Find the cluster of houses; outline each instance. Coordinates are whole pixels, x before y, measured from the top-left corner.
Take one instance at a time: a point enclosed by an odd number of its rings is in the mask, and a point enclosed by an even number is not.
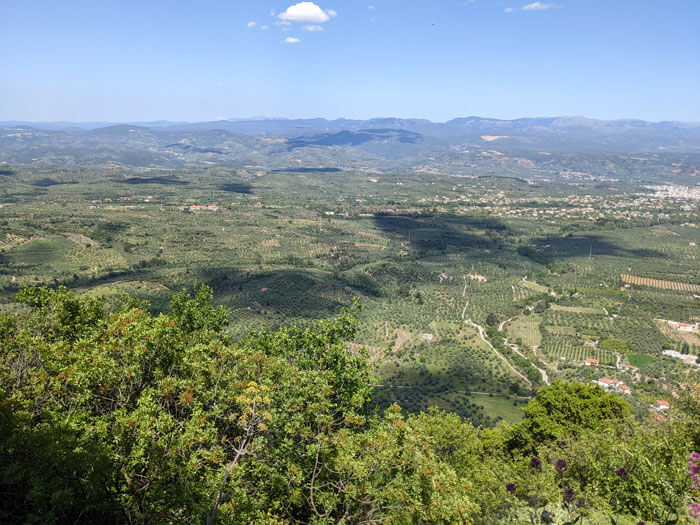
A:
[[[670,320],[669,319],[668,324],[675,328],[677,331],[690,333],[700,331],[700,323],[693,323],[695,324],[679,322]]]
[[[600,386],[607,392],[615,392],[630,395],[632,394],[632,390],[629,386],[624,384],[624,382],[614,379],[604,377],[592,382]],[[655,413],[655,417],[661,421],[665,420],[665,416],[661,415],[666,412],[667,412],[670,407],[670,402],[663,400],[656,400],[654,404],[650,405],[649,411]]]
[[[618,364],[617,368],[633,373],[638,372],[638,367],[628,364]],[[582,362],[586,366],[599,366],[599,360],[592,358],[587,358]]]
[[[700,188],[696,187],[676,185],[654,185],[650,186],[644,186],[655,191],[654,197],[663,199],[666,198],[684,200],[700,200]]]
[[[668,202],[681,204],[681,209],[675,213],[690,218],[694,216],[695,210],[693,203],[687,201],[691,198],[686,189],[676,192],[658,192],[652,196],[648,192],[615,200],[607,196],[575,195],[564,198],[547,197],[539,200],[544,206],[532,205],[532,197],[509,197],[502,191],[490,193],[483,188],[478,188],[473,192],[457,196],[435,195],[433,199],[425,198],[419,202],[438,202],[443,204],[447,203],[462,202],[472,204],[464,210],[486,211],[497,216],[511,216],[537,219],[586,219],[590,220],[603,219],[651,219],[657,217],[663,218],[670,216],[664,212]],[[466,191],[466,189],[453,187],[453,191]],[[562,204],[558,208],[552,204]]]
[[[697,366],[700,366],[698,362],[698,356],[691,354],[684,354],[675,350],[664,350],[663,355],[677,359],[681,360],[686,364]]]
[[[615,379],[604,377],[598,380],[594,380],[593,383],[597,384],[603,388],[607,392],[619,392],[624,394],[631,395],[632,391],[631,387],[630,387],[623,382]]]

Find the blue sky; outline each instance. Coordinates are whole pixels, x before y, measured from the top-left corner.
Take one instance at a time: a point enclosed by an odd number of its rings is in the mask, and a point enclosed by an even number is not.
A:
[[[71,121],[203,120],[256,116],[369,118],[378,116],[419,117],[438,121],[472,115],[506,118],[529,116],[582,115],[594,118],[629,118],[700,121],[700,0],[559,0],[536,2],[525,0],[320,0],[314,2],[221,0],[217,1],[69,1],[0,0],[0,120]]]

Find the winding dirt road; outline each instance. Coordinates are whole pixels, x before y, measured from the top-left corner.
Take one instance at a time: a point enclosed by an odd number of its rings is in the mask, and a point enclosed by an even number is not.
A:
[[[477,329],[480,337],[492,350],[513,372],[515,374],[521,378],[532,388],[532,382],[512,365],[492,344],[485,335],[483,327],[475,323],[470,319],[464,319],[465,323]]]

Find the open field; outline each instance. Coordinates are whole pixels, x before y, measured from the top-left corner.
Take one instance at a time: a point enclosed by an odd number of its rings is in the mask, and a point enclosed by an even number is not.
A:
[[[510,423],[520,421],[523,417],[522,407],[524,406],[522,402],[501,396],[473,395],[471,399],[476,404],[484,408],[485,413],[490,414],[498,414],[504,420]]]

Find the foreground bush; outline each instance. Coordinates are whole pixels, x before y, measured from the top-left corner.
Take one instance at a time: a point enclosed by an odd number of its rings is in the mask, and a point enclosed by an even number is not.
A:
[[[343,343],[354,337],[354,309],[337,319],[307,328],[253,333],[237,344],[226,336],[227,311],[211,304],[211,290],[200,286],[192,296],[183,292],[175,297],[168,312],[153,317],[140,302],[125,300],[108,312],[100,300],[77,296],[65,289],[22,288],[16,299],[22,307],[0,319],[0,520],[4,523],[361,523],[436,523],[561,522],[582,519],[629,519],[668,523],[684,515],[692,502],[686,459],[697,441],[698,403],[689,395],[677,420],[662,424],[633,421],[627,403],[595,386],[560,383],[542,389],[528,407],[523,422],[480,431],[453,414],[438,412],[407,416],[395,404],[383,415],[368,413],[372,379],[366,359],[347,352]]]

